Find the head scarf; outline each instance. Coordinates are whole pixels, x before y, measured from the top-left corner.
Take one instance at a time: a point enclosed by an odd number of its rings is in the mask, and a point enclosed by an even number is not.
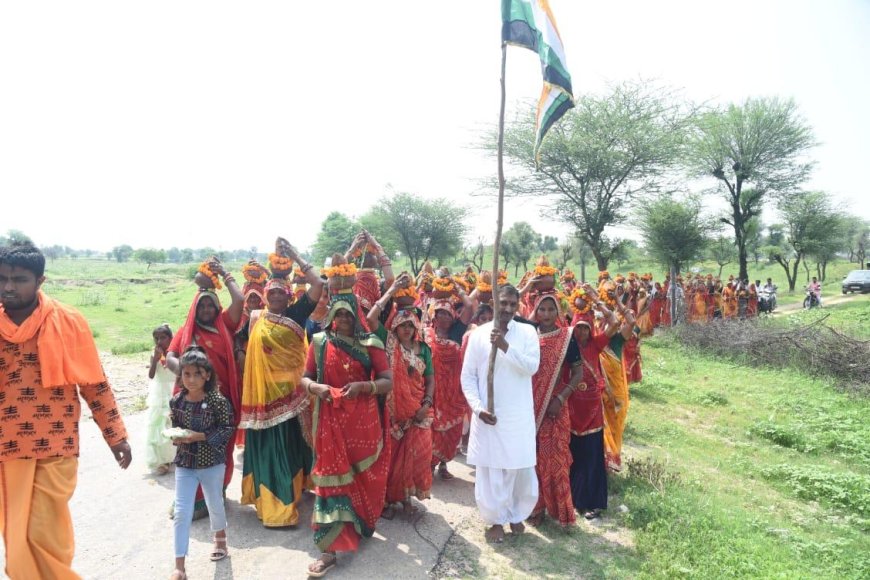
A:
[[[271,278],[267,283],[265,287],[265,292],[267,295],[269,291],[275,289],[280,289],[289,294],[291,290],[291,286],[289,281],[284,278]]]
[[[394,332],[401,325],[407,322],[412,322],[415,329],[415,340],[419,340],[422,335],[422,323],[416,309],[403,309],[396,311],[390,322],[389,329]]]
[[[238,374],[235,360],[231,330],[227,328],[222,312],[219,296],[211,289],[200,289],[193,301],[184,324],[179,330],[180,337],[179,354],[184,352],[194,341],[194,331],[197,326],[219,335],[221,343],[213,348],[223,348],[225,358],[227,362],[227,368],[229,384],[223,386],[229,394],[230,401],[236,411],[240,408],[240,395],[238,381]],[[202,325],[196,318],[196,313],[199,303],[206,298],[211,299],[216,307],[217,313],[213,326]]]
[[[446,311],[450,313],[451,317],[456,318],[456,310],[452,302],[448,299],[440,299],[432,302],[429,309],[429,314],[430,318],[434,319],[437,310],[442,310]]]
[[[353,288],[353,292],[358,298],[359,303],[365,311],[370,310],[373,306],[381,297],[380,285],[380,281],[374,270],[365,269],[358,271],[356,281]]]
[[[553,301],[556,306],[557,311],[556,326],[560,327],[564,325],[564,317],[562,316],[562,312],[560,302],[554,292],[549,292],[540,294],[536,297],[530,314],[530,319],[534,322],[538,322],[537,317],[537,309],[543,302],[545,300],[549,299]]]

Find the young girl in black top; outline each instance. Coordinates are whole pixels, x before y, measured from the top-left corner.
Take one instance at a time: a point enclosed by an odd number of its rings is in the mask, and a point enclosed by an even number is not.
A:
[[[201,347],[192,346],[185,351],[180,360],[182,389],[169,403],[173,427],[188,430],[183,436],[172,438],[177,450],[175,461],[176,489],[174,526],[175,568],[171,580],[186,580],[185,561],[188,550],[190,529],[197,486],[202,487],[214,536],[214,546],[211,557],[214,562],[227,556],[226,521],[223,494],[224,460],[226,447],[235,431],[232,406],[216,387],[216,376],[213,368]]]

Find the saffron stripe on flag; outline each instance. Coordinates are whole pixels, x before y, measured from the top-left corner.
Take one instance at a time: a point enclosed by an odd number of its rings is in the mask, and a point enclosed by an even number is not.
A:
[[[573,108],[574,104],[570,97],[559,88],[553,87],[545,84],[539,103],[536,121],[536,132],[535,155],[537,160],[539,152],[544,137],[550,129],[569,109]]]

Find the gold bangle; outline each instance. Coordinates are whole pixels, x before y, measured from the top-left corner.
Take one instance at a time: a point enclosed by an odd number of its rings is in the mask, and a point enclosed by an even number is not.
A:
[[[377,393],[377,385],[375,381],[370,381],[371,387],[371,393],[372,395],[376,395]]]

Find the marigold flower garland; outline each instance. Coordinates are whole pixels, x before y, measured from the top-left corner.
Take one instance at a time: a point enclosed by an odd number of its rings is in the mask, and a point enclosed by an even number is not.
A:
[[[330,278],[337,276],[342,277],[346,277],[355,276],[357,273],[357,269],[356,265],[352,263],[342,264],[322,269],[320,272]]]
[[[242,269],[243,276],[249,283],[264,284],[268,278],[268,273],[258,264],[246,264]]]
[[[279,255],[275,253],[270,253],[268,257],[270,265],[273,270],[282,271],[288,271],[292,269],[293,261],[292,259]]]
[[[432,281],[432,286],[435,291],[444,292],[453,292],[455,288],[454,281],[449,278],[437,278]]]
[[[208,277],[212,282],[216,290],[221,290],[222,286],[217,275],[212,271],[208,263],[206,262],[199,266],[198,271]]]
[[[396,291],[394,295],[395,298],[411,297],[416,301],[419,297],[417,289],[412,285],[405,288],[401,288]]]
[[[573,311],[578,314],[584,314],[590,311],[592,304],[583,288],[577,288],[568,296],[568,301]],[[578,308],[576,305],[576,301],[581,298],[586,305],[582,308]]]
[[[534,273],[538,276],[554,276],[559,271],[552,266],[540,265],[535,267]]]

